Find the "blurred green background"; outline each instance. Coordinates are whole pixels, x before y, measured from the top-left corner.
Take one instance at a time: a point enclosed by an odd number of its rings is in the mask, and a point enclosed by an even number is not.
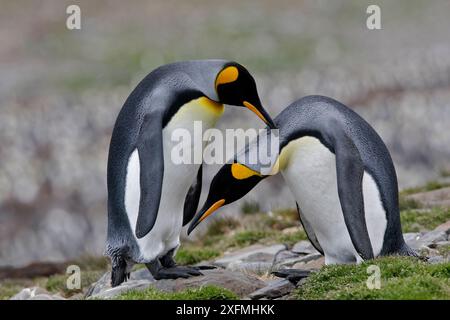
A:
[[[419,185],[431,180],[448,179],[450,168],[450,34],[450,1],[401,0],[393,1],[312,1],[289,0],[275,1],[173,1],[163,0],[141,1],[2,1],[0,8],[0,265],[22,265],[34,261],[63,260],[87,254],[100,255],[104,247],[106,224],[106,166],[109,141],[115,118],[129,93],[146,74],[159,65],[179,60],[217,58],[235,60],[245,65],[255,76],[264,106],[274,117],[292,101],[306,95],[319,94],[330,96],[352,107],[372,124],[385,141],[393,156],[401,188]],[[253,191],[241,202],[223,209],[230,215],[238,214],[246,201],[259,203],[263,210],[291,207],[295,204],[280,177],[273,177]],[[219,124],[219,128],[262,127],[254,115],[230,107]],[[66,6],[77,3],[81,8],[82,30],[67,30],[66,25]],[[382,30],[368,30],[366,9],[371,3],[381,6]],[[218,167],[207,167],[206,184]]]

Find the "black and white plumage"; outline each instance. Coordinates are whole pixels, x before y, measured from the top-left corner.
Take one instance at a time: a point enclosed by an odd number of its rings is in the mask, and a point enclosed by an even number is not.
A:
[[[273,168],[274,172],[280,171],[296,200],[300,219],[313,245],[325,255],[326,264],[358,262],[381,255],[399,254],[416,256],[415,252],[406,245],[402,235],[398,203],[398,189],[395,169],[388,150],[380,137],[368,123],[352,110],[335,100],[321,96],[308,96],[291,104],[275,118],[275,123],[279,130],[280,148],[279,156]],[[213,180],[206,202],[190,225],[189,232],[207,215],[212,214],[210,208],[215,204],[225,205],[241,198],[266,176],[261,174],[261,164],[238,163],[236,158],[234,162],[223,166]],[[243,151],[248,154],[256,144],[249,143]]]
[[[255,81],[244,67],[235,62],[220,60],[200,60],[173,63],[159,67],[144,78],[128,97],[117,118],[110,143],[107,174],[108,186],[108,229],[106,253],[112,260],[112,286],[117,285],[125,280],[133,263],[145,263],[155,278],[166,278],[187,277],[201,273],[191,268],[176,267],[172,257],[179,244],[179,239],[183,224],[188,223],[196,212],[201,188],[201,164],[176,164],[171,161],[171,151],[177,142],[172,141],[171,136],[174,130],[181,128],[188,130],[193,136],[194,121],[202,121],[203,130],[213,127],[223,112],[223,104],[231,104],[245,106],[253,111],[268,124],[273,126],[272,120],[262,107],[257,93]]]

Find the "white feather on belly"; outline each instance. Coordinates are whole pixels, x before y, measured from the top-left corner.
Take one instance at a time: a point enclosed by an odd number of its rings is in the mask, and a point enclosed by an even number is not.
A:
[[[280,156],[280,165],[281,171],[301,210],[311,225],[324,252],[326,264],[339,263],[349,263],[361,261],[361,257],[357,253],[351,241],[344,219],[338,194],[335,155],[326,148],[317,138],[309,137],[302,137],[289,143],[283,150]],[[380,254],[387,222],[385,213],[380,198],[378,189],[374,180],[366,171],[363,177],[363,190],[366,221],[373,250],[375,255]]]
[[[200,164],[175,164],[171,159],[171,149],[180,142],[172,140],[172,132],[179,128],[187,129],[194,138],[194,121],[202,120],[203,131],[214,126],[221,114],[221,105],[206,101],[204,97],[184,105],[173,117],[163,130],[162,136],[163,140],[164,166],[163,182],[160,203],[157,218],[151,231],[141,239],[136,239],[140,252],[140,262],[149,262],[157,257],[161,256],[179,245],[179,240],[182,229],[184,203],[187,192],[197,176]],[[125,193],[125,208],[134,235],[139,210],[140,192],[140,166],[138,150],[136,149],[132,153],[129,159],[127,170]]]

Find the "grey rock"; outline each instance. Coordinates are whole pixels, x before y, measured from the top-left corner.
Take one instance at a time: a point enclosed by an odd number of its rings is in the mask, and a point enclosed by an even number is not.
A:
[[[412,245],[410,244],[416,241],[420,238],[421,234],[419,233],[404,233],[403,236],[406,243],[410,246]]]
[[[154,278],[146,268],[142,268],[131,273],[130,275],[130,279],[119,286],[112,288],[110,283],[111,273],[109,272],[105,273],[97,282],[90,287],[86,294],[86,297],[95,296],[93,297],[108,298],[113,297],[123,292],[133,289],[142,289],[146,287],[141,284],[145,283],[149,284],[155,282]]]
[[[266,286],[250,294],[249,297],[254,300],[266,298],[269,299],[273,299],[281,297],[286,295],[290,293],[295,287],[291,282],[285,279],[278,279],[272,281]]]
[[[295,244],[291,250],[292,252],[301,254],[305,254],[318,253],[318,252],[309,241],[307,241],[303,240]]]
[[[447,232],[437,230],[433,230],[433,231],[422,233],[404,234],[405,242],[412,248],[418,250],[425,247],[433,246],[436,242],[447,241],[448,237]]]
[[[38,294],[40,295],[37,295],[28,299],[29,300],[66,300],[66,299],[58,295],[42,294]]]
[[[265,282],[254,276],[237,271],[233,271],[225,269],[221,269],[206,270],[202,270],[203,276],[193,277],[186,279],[164,280],[156,281],[153,285],[155,288],[166,291],[177,291],[189,288],[195,288],[207,285],[213,285],[227,289],[235,293],[240,297],[243,297],[256,290],[265,286]]]
[[[18,293],[9,299],[12,300],[28,300],[33,297],[40,294],[44,294],[48,293],[47,291],[39,287],[33,287],[29,288],[25,288],[23,289]]]
[[[106,299],[110,299],[115,297],[121,294],[131,290],[143,290],[149,287],[152,283],[152,282],[145,280],[130,280],[126,282],[125,282],[118,286],[113,288],[109,287],[104,287],[103,290],[91,296],[94,298]]]
[[[277,244],[269,246],[257,245],[253,245],[237,251],[227,254],[221,258],[214,261],[214,265],[221,266],[219,267],[227,268],[230,263],[236,263],[249,261],[251,262],[255,262],[256,257],[263,259],[263,262],[267,262],[272,261],[274,256],[280,251],[286,249],[286,246],[282,244]]]
[[[430,245],[431,248],[438,248],[448,246],[450,246],[450,241],[440,241],[436,242]]]
[[[304,255],[301,255],[297,253],[295,253],[289,250],[281,250],[283,251],[279,251],[275,256],[273,262],[276,263],[288,259],[297,258]]]
[[[413,194],[406,197],[408,199],[413,200],[419,202],[422,206],[431,208],[436,206],[450,208],[450,187],[446,187],[448,188],[443,188],[435,190]]]
[[[251,274],[262,275],[266,274],[270,272],[272,268],[272,262],[233,262],[228,265],[227,269],[231,271],[238,271]]]
[[[446,258],[440,255],[431,257],[428,259],[428,263],[433,264],[437,264],[441,263],[448,262],[450,261],[450,258],[448,257],[446,257]]]
[[[439,231],[443,231],[447,233],[448,234],[450,234],[450,220],[442,224],[435,228],[435,230]]]
[[[236,293],[239,297],[243,297],[265,286],[265,282],[253,276],[237,271],[232,271],[218,268],[210,270],[202,270],[203,276],[193,277],[185,279],[181,278],[177,279],[149,280],[145,272],[141,270],[136,271],[131,273],[130,280],[114,288],[110,287],[109,282],[110,272],[106,273],[93,287],[89,292],[88,297],[110,299],[130,290],[142,290],[151,286],[159,290],[167,292],[174,292],[190,288],[196,288],[208,285],[213,285],[227,289]]]
[[[9,299],[12,300],[64,300],[66,299],[57,294],[53,295],[45,290],[39,287],[32,287],[30,288],[25,288],[23,289],[18,293]]]
[[[147,268],[144,267],[135,271],[130,274],[130,280],[147,280],[151,282],[152,282],[156,281],[151,274]]]
[[[294,265],[300,263],[307,263],[307,262],[321,258],[323,256],[319,253],[313,253],[311,254],[305,255],[278,261],[278,262],[274,264],[273,269],[274,270],[276,270],[284,268],[290,268]]]

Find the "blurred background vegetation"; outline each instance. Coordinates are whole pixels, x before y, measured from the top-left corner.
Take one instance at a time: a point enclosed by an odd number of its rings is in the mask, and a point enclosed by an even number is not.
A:
[[[159,65],[179,60],[217,58],[235,60],[245,65],[255,76],[264,107],[274,116],[295,99],[312,94],[326,95],[341,101],[357,111],[372,124],[386,142],[395,162],[401,189],[419,186],[428,181],[448,182],[450,170],[450,18],[450,2],[409,0],[388,1],[340,0],[176,1],[171,0],[131,1],[12,1],[0,0],[0,265],[22,265],[35,261],[61,261],[85,255],[99,255],[103,252],[106,229],[106,168],[109,140],[115,119],[128,94],[146,74]],[[222,210],[228,216],[255,211],[269,211],[293,207],[294,202],[280,177],[272,177],[239,202]],[[229,107],[219,124],[220,128],[261,127],[261,123],[251,114]],[[366,27],[366,8],[370,3],[381,6],[382,30],[369,31]],[[82,30],[66,29],[66,6],[77,3],[81,8]],[[244,234],[237,235],[229,246],[251,243],[262,234]],[[208,191],[208,182],[218,167],[206,167],[204,192]],[[304,234],[294,234],[293,242],[301,238]]]

